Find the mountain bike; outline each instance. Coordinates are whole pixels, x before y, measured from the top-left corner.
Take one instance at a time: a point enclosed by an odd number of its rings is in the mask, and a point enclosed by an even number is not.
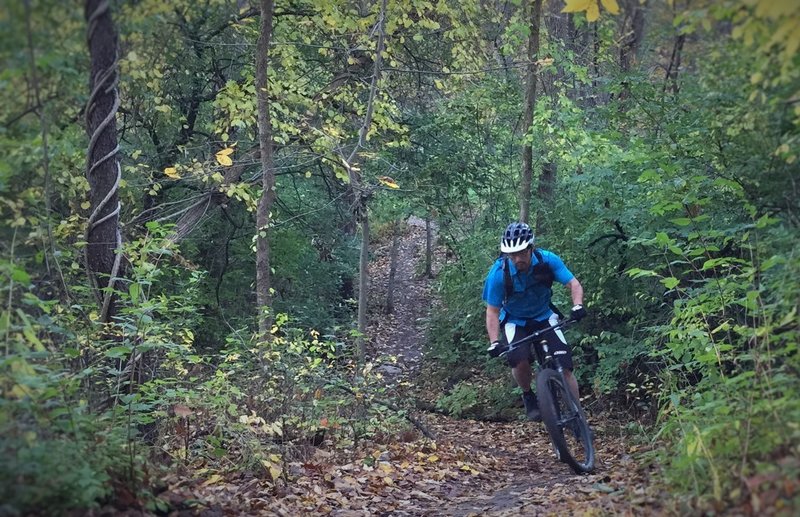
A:
[[[577,474],[590,472],[594,470],[595,456],[593,441],[593,433],[578,399],[569,390],[559,358],[549,352],[546,339],[540,339],[544,334],[566,328],[576,321],[573,319],[566,319],[549,328],[537,331],[526,337],[512,343],[498,355],[503,356],[522,346],[530,347],[531,356],[536,358],[538,364],[536,376],[536,395],[542,419],[549,434],[556,454],[560,461],[568,464]]]

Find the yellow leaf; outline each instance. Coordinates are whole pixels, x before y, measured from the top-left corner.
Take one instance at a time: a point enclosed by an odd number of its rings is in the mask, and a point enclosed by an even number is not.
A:
[[[386,176],[382,176],[377,179],[384,185],[390,188],[394,189],[398,189],[400,188],[398,184],[390,177]]]
[[[215,474],[210,477],[204,482],[203,481],[202,486],[208,486],[216,483],[223,479],[222,478],[219,474]]]
[[[28,396],[28,391],[20,385],[14,385],[10,391],[10,395],[11,395],[18,399],[22,399]]]
[[[389,486],[392,486],[394,483],[393,479],[387,476],[383,478],[384,483]]]
[[[603,7],[609,12],[614,15],[619,14],[619,8],[618,4],[616,0],[601,0]]]
[[[91,205],[89,201],[83,201],[85,202],[81,203],[80,207],[85,210],[89,208],[90,208]]]
[[[599,5],[596,1],[592,1],[588,7],[586,14],[588,22],[593,22],[599,19]]]
[[[233,162],[229,156],[217,154],[216,156],[215,156],[218,163],[223,166],[230,166],[234,163]]]
[[[234,151],[233,147],[229,147],[221,150],[216,153],[217,156],[227,156],[233,153]]]
[[[427,459],[428,462],[433,463],[438,462],[440,458],[436,455],[429,455]]]
[[[566,4],[562,12],[566,13],[587,11],[591,3],[596,3],[596,0],[565,0]]]
[[[261,460],[262,464],[269,473],[273,481],[276,481],[280,477],[282,472],[278,465],[270,461],[266,460]]]
[[[180,175],[177,172],[176,168],[174,167],[169,167],[164,169],[164,174],[171,178],[176,179],[180,179]]]

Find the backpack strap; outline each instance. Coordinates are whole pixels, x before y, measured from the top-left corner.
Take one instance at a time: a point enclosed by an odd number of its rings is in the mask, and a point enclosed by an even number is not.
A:
[[[510,271],[509,260],[507,256],[503,255],[501,258],[501,270],[503,271],[504,291],[504,306],[510,297],[513,293],[513,280]]]
[[[554,281],[554,274],[549,265],[545,262],[541,253],[538,249],[534,248],[533,252],[538,262],[537,266],[540,266],[544,273],[540,275],[540,279],[550,290],[552,295],[552,285]],[[552,297],[549,303],[549,307],[560,319],[564,319],[564,314],[552,302]]]
[[[545,261],[539,249],[533,248],[533,254],[538,262],[535,267],[538,271],[534,270],[534,276],[536,280],[544,284],[552,292],[552,285],[554,281],[554,275],[552,270],[549,265]],[[504,305],[513,293],[513,280],[510,273],[510,269],[508,263],[508,256],[502,256],[501,268],[503,272],[505,294]],[[549,307],[560,319],[564,319],[563,313],[550,300]]]

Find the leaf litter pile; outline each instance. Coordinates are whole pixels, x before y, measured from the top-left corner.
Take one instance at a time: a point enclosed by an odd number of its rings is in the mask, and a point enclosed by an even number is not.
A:
[[[333,452],[310,446],[305,458],[287,463],[284,474],[288,482],[239,473],[228,475],[213,474],[175,480],[159,497],[176,510],[175,515],[326,515],[345,516],[380,515],[567,515],[649,514],[655,512],[660,495],[654,488],[647,488],[648,472],[634,463],[622,438],[609,435],[597,424],[599,465],[593,475],[574,475],[568,467],[555,459],[548,437],[541,424],[525,422],[503,423],[460,420],[429,414],[426,419],[438,439],[434,441],[423,438],[381,444],[366,441],[356,450]]]

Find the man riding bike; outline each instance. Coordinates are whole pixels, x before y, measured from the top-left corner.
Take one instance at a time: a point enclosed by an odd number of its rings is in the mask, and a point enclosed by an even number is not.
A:
[[[491,343],[487,351],[493,356],[497,355],[511,343],[557,323],[559,317],[551,303],[553,280],[569,287],[573,306],[570,314],[576,321],[587,315],[583,305],[583,289],[580,283],[564,264],[559,256],[551,252],[534,248],[534,233],[526,223],[516,222],[509,225],[502,236],[500,248],[503,255],[493,263],[484,283],[483,298],[487,305],[486,314],[486,329]],[[541,421],[537,400],[531,389],[532,375],[530,347],[521,347],[508,354],[507,358],[515,381],[522,390],[527,419]],[[557,330],[543,335],[554,355],[559,356],[570,391],[579,399],[577,382],[572,372],[573,364],[571,351],[561,331]]]

